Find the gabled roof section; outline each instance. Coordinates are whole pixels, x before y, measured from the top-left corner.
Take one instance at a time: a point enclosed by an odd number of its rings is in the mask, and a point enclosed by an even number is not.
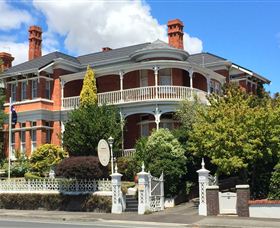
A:
[[[80,62],[82,65],[90,64],[94,64],[98,62],[114,60],[115,59],[129,58],[130,54],[140,49],[142,49],[151,43],[142,43],[144,44],[140,44],[126,47],[114,49],[107,51],[103,52],[99,52],[90,54],[84,55],[77,57],[77,58]]]
[[[202,66],[209,64],[218,63],[222,63],[228,60],[216,55],[206,52],[205,53],[201,53],[190,55],[188,59],[189,62],[195,63]]]
[[[34,59],[17,65],[12,67],[5,71],[4,70],[4,74],[10,74],[25,71],[32,69],[39,69],[49,64],[54,61],[54,59],[60,58],[79,64],[79,62],[75,57],[59,52],[56,51]]]

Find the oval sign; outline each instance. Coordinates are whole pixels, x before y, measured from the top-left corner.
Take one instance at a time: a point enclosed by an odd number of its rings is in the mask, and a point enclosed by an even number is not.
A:
[[[101,139],[98,144],[98,157],[100,162],[103,166],[107,166],[109,162],[110,158],[110,149],[108,144],[106,140],[102,139]]]

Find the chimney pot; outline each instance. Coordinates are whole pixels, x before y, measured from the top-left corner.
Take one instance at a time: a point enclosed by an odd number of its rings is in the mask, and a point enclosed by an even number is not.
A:
[[[184,25],[182,21],[178,19],[173,19],[175,20],[170,20],[167,25],[168,27],[168,35],[169,45],[176,48],[180,49],[184,49],[183,38],[184,32],[183,34],[183,29]]]
[[[103,47],[102,50],[102,52],[106,52],[112,50],[110,47]]]
[[[1,64],[0,65],[0,72],[5,70],[11,67],[12,66],[12,62],[14,59],[11,54],[5,52],[1,52],[0,55],[0,59],[1,59],[3,63]]]
[[[35,59],[35,58],[43,56],[42,55],[42,31],[41,27],[33,25],[34,26],[30,26],[28,31],[29,33],[29,60]]]

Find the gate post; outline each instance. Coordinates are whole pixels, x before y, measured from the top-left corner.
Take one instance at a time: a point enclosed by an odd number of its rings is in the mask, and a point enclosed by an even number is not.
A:
[[[199,215],[202,215],[207,216],[207,212],[206,195],[206,187],[208,186],[209,182],[209,175],[210,171],[206,169],[205,170],[205,165],[203,157],[202,159],[202,164],[201,162],[202,167],[199,171],[198,169],[197,172],[199,176],[198,181],[199,179]]]
[[[249,206],[248,202],[250,199],[250,189],[249,185],[236,185],[237,201],[237,215],[240,217],[249,217]]]
[[[122,212],[122,203],[121,199],[122,195],[121,190],[121,180],[122,174],[118,173],[117,170],[117,163],[115,167],[115,171],[112,175],[111,173],[112,189],[112,206],[111,213],[117,214],[121,214]]]
[[[143,162],[142,167],[142,171],[137,174],[138,178],[138,214],[144,214],[145,212],[146,211],[150,209],[150,205],[149,188],[149,183],[148,179],[149,173],[145,172],[145,167]]]

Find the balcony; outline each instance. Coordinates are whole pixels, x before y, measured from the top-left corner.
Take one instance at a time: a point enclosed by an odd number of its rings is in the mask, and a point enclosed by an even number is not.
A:
[[[202,103],[207,103],[206,92],[198,89],[186,87],[178,86],[152,86],[148,87],[144,87],[129,89],[121,91],[116,91],[101,93],[98,94],[98,105],[107,104],[115,105],[122,104],[126,104],[138,102],[151,101],[178,101],[186,99],[191,99],[196,96],[197,96]],[[74,97],[63,98],[62,103],[62,110],[70,110],[75,108],[79,106],[80,99],[78,95]]]

